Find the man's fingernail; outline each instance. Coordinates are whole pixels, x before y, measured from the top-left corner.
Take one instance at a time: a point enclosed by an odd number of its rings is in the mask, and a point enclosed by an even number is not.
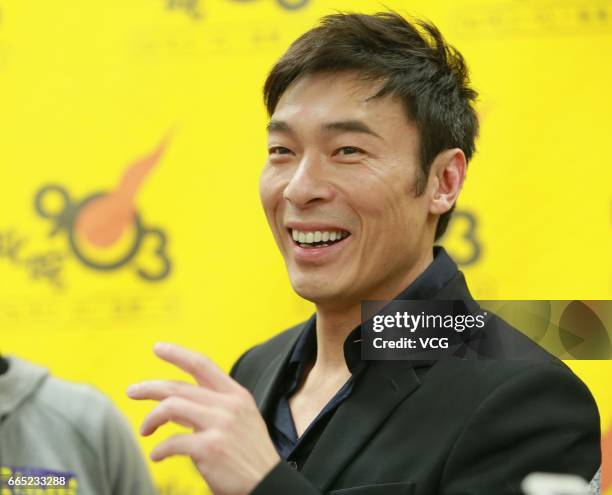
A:
[[[158,342],[154,344],[154,350],[157,351],[163,350],[167,348],[169,344],[165,342]]]
[[[140,386],[139,384],[133,384],[129,386],[128,385],[127,392],[128,395],[136,393],[139,390]]]

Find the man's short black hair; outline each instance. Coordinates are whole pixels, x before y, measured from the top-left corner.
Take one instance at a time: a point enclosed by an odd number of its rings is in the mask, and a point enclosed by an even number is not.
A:
[[[469,162],[475,150],[475,142],[478,132],[478,120],[473,104],[478,94],[469,85],[468,70],[461,54],[445,41],[439,30],[431,23],[419,20],[412,23],[395,12],[382,12],[372,15],[349,13],[339,13],[324,17],[319,25],[299,37],[275,65],[267,78],[264,88],[264,99],[268,113],[272,115],[281,96],[293,82],[305,75],[320,72],[356,71],[366,80],[382,81],[383,85],[374,98],[389,94],[399,97],[403,103],[408,117],[419,128],[421,172],[417,178],[416,195],[423,193],[433,159],[444,149],[461,148]],[[445,233],[452,210],[440,216],[436,229],[435,241]]]

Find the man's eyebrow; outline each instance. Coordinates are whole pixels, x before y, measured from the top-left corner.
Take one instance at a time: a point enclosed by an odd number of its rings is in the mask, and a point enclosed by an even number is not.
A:
[[[286,122],[277,120],[272,120],[268,123],[266,128],[268,132],[280,132],[291,133],[293,132],[291,128]]]
[[[327,123],[322,125],[322,130],[325,131],[365,133],[381,139],[383,138],[363,122],[358,120],[347,120],[345,121],[340,121]],[[278,120],[271,120],[267,125],[267,132],[283,132],[292,134],[293,130],[287,122]]]
[[[328,123],[323,125],[322,127],[324,131],[337,131],[348,132],[363,133],[372,135],[378,138],[382,139],[380,135],[379,135],[368,126],[364,122],[356,120],[348,120],[346,121],[341,121]]]

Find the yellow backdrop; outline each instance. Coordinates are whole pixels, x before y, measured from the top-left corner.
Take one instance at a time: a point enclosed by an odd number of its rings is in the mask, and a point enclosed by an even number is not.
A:
[[[201,351],[227,369],[243,350],[312,313],[312,306],[294,296],[259,205],[257,180],[266,155],[261,87],[271,65],[297,35],[314,25],[319,17],[334,10],[376,11],[383,8],[380,2],[361,0],[59,0],[40,2],[0,0],[0,349],[47,366],[59,377],[91,383],[109,395],[137,428],[151,405],[128,401],[124,392],[129,383],[153,377],[180,377],[179,373],[155,359],[150,349],[156,340],[171,340]],[[410,2],[386,0],[386,6],[434,21],[468,59],[474,84],[480,92],[481,138],[459,206],[460,213],[444,242],[461,263],[477,299],[612,299],[611,243],[612,177],[607,150],[611,134],[612,96],[612,5],[609,1],[417,0]],[[570,362],[597,397],[605,431],[612,421],[611,362]],[[168,493],[206,493],[188,460],[176,458],[151,467],[157,483]],[[141,444],[146,452],[174,430],[167,427]],[[141,223],[122,225],[132,206],[136,208]]]

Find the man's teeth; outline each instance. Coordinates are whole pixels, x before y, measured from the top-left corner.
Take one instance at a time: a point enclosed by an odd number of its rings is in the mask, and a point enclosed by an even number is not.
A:
[[[309,244],[321,242],[336,241],[340,240],[348,236],[348,232],[340,231],[314,231],[306,232],[292,229],[292,236],[293,240],[301,244]]]

